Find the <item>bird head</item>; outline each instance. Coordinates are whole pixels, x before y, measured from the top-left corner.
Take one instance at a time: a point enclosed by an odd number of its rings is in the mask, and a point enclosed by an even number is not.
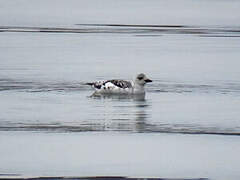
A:
[[[147,83],[152,82],[152,80],[148,78],[147,77],[144,73],[139,73],[141,74],[138,74],[135,80],[135,83],[139,85],[143,86]]]

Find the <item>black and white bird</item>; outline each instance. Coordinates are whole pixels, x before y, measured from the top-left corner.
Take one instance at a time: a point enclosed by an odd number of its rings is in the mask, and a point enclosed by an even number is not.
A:
[[[134,81],[130,81],[115,79],[103,81],[99,81],[90,83],[86,83],[87,85],[91,85],[95,90],[94,94],[145,94],[145,92],[144,87],[146,83],[152,82],[152,80],[148,78],[147,77],[144,73],[139,73]]]

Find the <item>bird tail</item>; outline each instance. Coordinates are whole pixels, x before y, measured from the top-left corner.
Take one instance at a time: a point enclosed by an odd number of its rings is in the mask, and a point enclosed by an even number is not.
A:
[[[88,85],[93,86],[95,84],[93,83],[85,83],[85,85]]]

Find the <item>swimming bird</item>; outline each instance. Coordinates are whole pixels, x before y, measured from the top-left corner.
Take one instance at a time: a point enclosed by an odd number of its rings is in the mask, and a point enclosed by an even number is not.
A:
[[[101,94],[145,94],[145,92],[144,87],[146,83],[152,82],[152,80],[148,78],[147,77],[144,73],[139,73],[141,74],[138,74],[134,81],[129,81],[116,79],[101,81],[94,82],[90,83],[86,83],[87,85],[91,85],[95,90],[94,94],[96,95]]]

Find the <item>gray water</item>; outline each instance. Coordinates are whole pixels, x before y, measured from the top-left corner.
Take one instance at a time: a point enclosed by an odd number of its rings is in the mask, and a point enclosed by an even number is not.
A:
[[[36,131],[59,132],[106,131],[152,132],[210,134],[234,134],[239,135],[240,131],[239,110],[240,105],[239,58],[240,29],[232,27],[209,27],[132,25],[88,24],[90,25],[79,25],[78,29],[67,28],[63,29],[48,28],[44,30],[37,28],[15,27],[2,27],[1,38],[1,77],[0,81],[1,99],[1,116],[0,129],[4,131]],[[146,86],[147,95],[144,100],[139,101],[130,97],[112,97],[90,98],[93,90],[84,83],[92,81],[117,78],[118,79],[133,79],[136,74],[142,72],[146,73],[154,82]]]
[[[0,178],[40,177],[44,176],[57,177],[119,177],[193,179],[227,179],[234,180],[240,178],[239,172],[240,98],[240,50],[239,1],[208,1],[178,0],[162,1],[124,0],[116,2],[109,0],[105,0],[101,3],[95,0],[87,1],[58,1],[54,0],[30,1],[22,0],[12,1],[0,0]],[[146,95],[144,99],[135,97],[111,96],[91,97],[94,90],[84,83],[100,80],[117,79],[133,80],[138,73],[145,73],[153,82],[146,85]]]

